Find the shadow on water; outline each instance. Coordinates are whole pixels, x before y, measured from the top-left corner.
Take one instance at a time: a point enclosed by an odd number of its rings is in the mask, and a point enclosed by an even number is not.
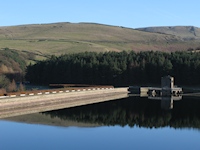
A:
[[[127,125],[131,127],[135,126],[150,128],[155,128],[169,126],[175,128],[193,128],[200,129],[200,98],[182,97],[179,99],[171,97],[168,98],[154,99],[146,97],[142,97],[130,96],[130,97],[119,100],[102,103],[84,106],[66,109],[59,110],[48,112],[42,114],[49,115],[53,118],[58,117],[63,120],[72,120],[72,121],[88,123],[111,126],[118,125],[123,126]]]

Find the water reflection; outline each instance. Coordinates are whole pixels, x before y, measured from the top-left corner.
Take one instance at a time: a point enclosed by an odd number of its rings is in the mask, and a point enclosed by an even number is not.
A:
[[[198,99],[183,97],[182,100],[177,100],[173,99],[173,109],[162,109],[162,105],[164,99],[160,100],[153,100],[146,97],[141,98],[142,97],[130,97],[119,100],[102,103],[79,107],[54,111],[31,115],[21,116],[21,122],[26,122],[29,124],[23,123],[16,123],[4,121],[0,121],[1,134],[0,139],[0,145],[1,149],[11,150],[16,149],[56,149],[63,150],[67,148],[70,149],[96,149],[113,149],[117,150],[126,149],[126,150],[137,149],[145,150],[148,149],[161,150],[177,149],[186,150],[190,149],[195,150],[199,150],[200,126],[200,99]],[[15,121],[19,121],[19,117],[15,117]],[[63,128],[52,126],[66,126]],[[172,98],[165,100],[171,102]],[[50,126],[39,125],[37,124],[45,124]],[[168,102],[165,106],[169,106],[169,102]],[[80,128],[74,127],[70,126],[77,126]]]
[[[176,128],[195,128],[200,129],[200,99],[196,99],[183,97],[176,98],[172,97],[168,98],[160,98],[163,100],[153,100],[147,97],[127,97],[129,98],[119,100],[102,103],[79,107],[48,112],[43,113],[49,115],[54,118],[57,117],[63,120],[72,120],[78,122],[90,123],[95,124],[111,126],[117,125],[124,126],[128,125],[128,126],[132,127],[136,126],[150,128],[155,128],[168,126]],[[177,101],[182,98],[182,100]]]
[[[172,109],[173,109],[173,105],[174,101],[182,100],[182,96],[180,95],[173,96],[175,95],[167,96],[162,96],[156,97],[151,95],[147,97],[149,98],[147,99],[156,100],[160,100],[161,104],[161,108],[165,110]]]

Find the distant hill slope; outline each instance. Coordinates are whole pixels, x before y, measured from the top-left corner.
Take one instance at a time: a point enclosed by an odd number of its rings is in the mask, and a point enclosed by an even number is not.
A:
[[[18,26],[0,27],[0,49],[6,48],[19,50],[37,56],[36,59],[42,59],[50,55],[57,55],[69,53],[74,53],[86,51],[104,52],[109,51],[124,51],[122,50],[131,51],[144,51],[148,50],[161,51],[167,51],[186,50],[191,47],[194,48],[200,46],[199,41],[191,39],[200,39],[199,38],[199,30],[198,28],[191,28],[186,31],[186,27],[182,29],[176,27],[157,28],[134,29],[126,28],[118,26],[113,26],[91,23],[55,23],[51,24],[46,24],[24,25]],[[195,38],[192,37],[193,29],[194,29],[194,34],[196,34]],[[190,38],[186,42],[184,39]]]
[[[143,28],[139,28],[136,30],[149,32],[156,33],[162,33],[172,35],[174,35],[183,39],[184,40],[192,40],[197,39],[195,40],[200,40],[200,28],[199,28],[192,26],[176,26],[172,27],[168,26],[169,27],[151,27]]]
[[[93,124],[81,122],[77,122],[70,120],[64,120],[57,117],[52,117],[48,114],[42,113],[38,113],[34,114],[31,114],[19,116],[7,118],[3,119],[5,120],[17,122],[19,122],[31,124],[35,124],[46,125],[62,127],[68,127],[72,126],[77,127],[98,127],[101,125],[95,124],[93,122]]]

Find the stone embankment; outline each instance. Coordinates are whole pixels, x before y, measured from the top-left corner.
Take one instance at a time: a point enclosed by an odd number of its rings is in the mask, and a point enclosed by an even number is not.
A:
[[[28,93],[16,95],[12,95],[2,96],[0,98],[0,118],[4,118],[8,117],[34,113],[48,111],[78,106],[96,103],[112,100],[128,97],[128,92],[127,88],[114,88],[110,87],[112,88],[88,88],[84,89],[84,88],[79,89],[63,90],[56,90],[46,91],[35,93]]]

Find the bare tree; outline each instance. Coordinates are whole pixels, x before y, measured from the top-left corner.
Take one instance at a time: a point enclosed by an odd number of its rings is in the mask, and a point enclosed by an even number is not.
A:
[[[24,85],[20,82],[20,84],[18,90],[18,91],[22,91],[20,92],[25,91],[25,89]]]
[[[8,92],[16,92],[17,90],[17,86],[15,81],[14,78],[10,84],[9,83],[7,90],[8,88]]]

